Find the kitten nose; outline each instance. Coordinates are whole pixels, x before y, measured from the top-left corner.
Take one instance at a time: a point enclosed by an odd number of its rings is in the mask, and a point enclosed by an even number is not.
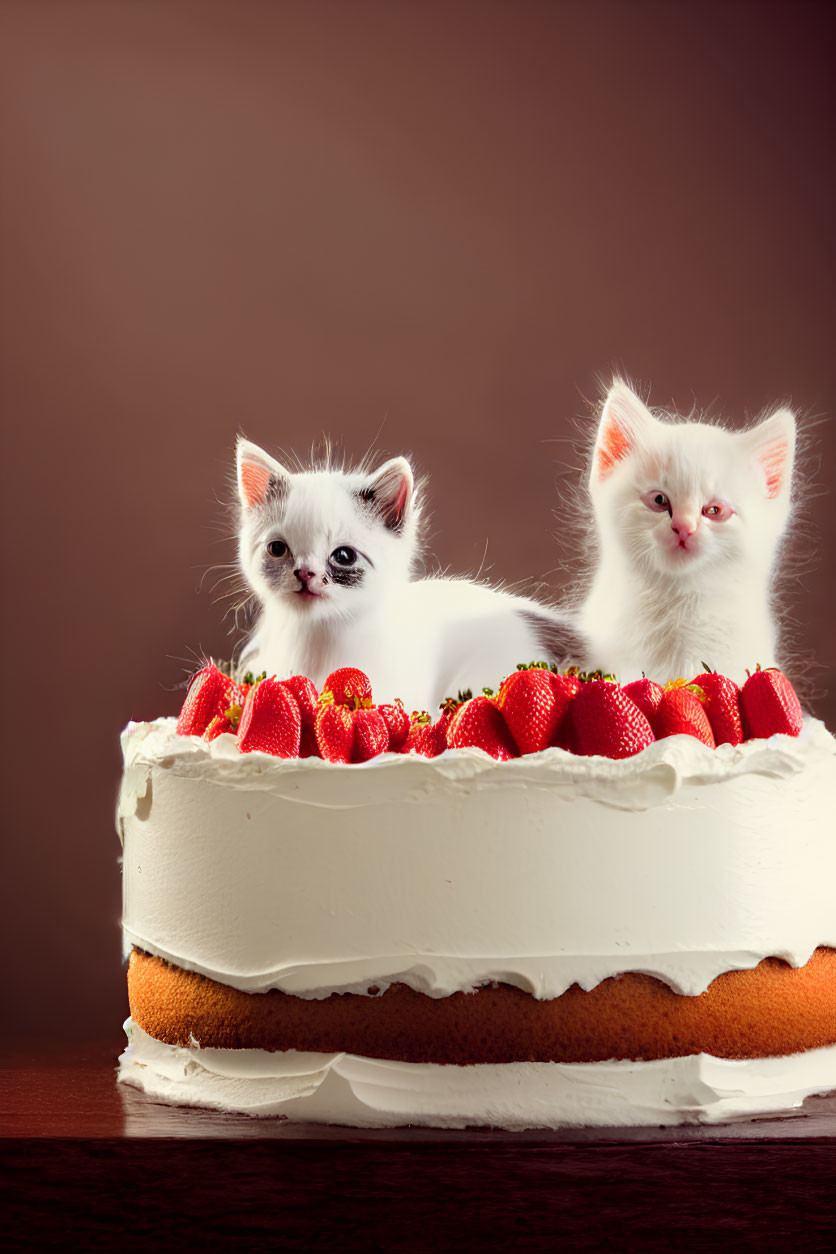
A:
[[[680,539],[684,539],[693,534],[697,528],[697,521],[696,517],[688,514],[673,513],[671,523],[671,529],[679,535]]]
[[[316,572],[308,568],[299,568],[293,571],[295,576],[303,585],[307,586],[316,576]]]

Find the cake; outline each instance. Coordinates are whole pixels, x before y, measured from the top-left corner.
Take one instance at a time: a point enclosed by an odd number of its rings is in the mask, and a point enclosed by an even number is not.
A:
[[[798,737],[783,734],[710,748],[692,735],[670,735],[619,761],[555,747],[501,762],[475,747],[452,748],[434,758],[385,752],[359,764],[241,752],[229,730],[210,740],[178,733],[174,718],[129,725],[122,737],[125,767],[119,803],[130,1014],[118,1078],[159,1100],[300,1120],[368,1126],[498,1127],[710,1123],[799,1108],[806,1096],[836,1089],[836,741],[809,716]]]

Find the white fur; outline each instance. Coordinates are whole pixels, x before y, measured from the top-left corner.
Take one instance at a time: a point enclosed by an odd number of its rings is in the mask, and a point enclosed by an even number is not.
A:
[[[735,432],[702,422],[659,421],[625,384],[616,380],[606,400],[596,438],[589,482],[598,542],[598,564],[579,622],[592,643],[588,662],[616,674],[623,683],[645,675],[661,682],[680,676],[690,680],[705,664],[741,682],[756,665],[769,666],[778,663],[778,636],[771,598],[776,566],[791,507],[791,485],[795,438],[795,417],[788,409],[779,410],[748,431]],[[728,503],[733,512],[727,521],[715,522],[701,511],[714,500]],[[669,498],[672,512],[654,512],[641,498],[658,490]],[[681,549],[674,523],[680,526],[688,547]]]
[[[525,611],[559,627],[564,618],[535,602],[473,582],[457,579],[411,579],[418,554],[419,511],[408,461],[396,457],[374,474],[325,470],[292,474],[256,446],[241,440],[237,451],[239,491],[242,507],[238,549],[241,568],[261,607],[256,629],[241,658],[241,668],[287,676],[303,672],[319,687],[332,669],[355,666],[369,675],[376,703],[402,699],[408,709],[435,711],[444,698],[466,688],[495,687],[518,663],[545,658],[543,646]],[[326,578],[328,556],[341,545],[357,550],[364,574],[361,586],[345,588]],[[276,537],[287,543],[294,558],[284,573],[274,574],[272,583],[264,574],[266,545]],[[314,573],[309,581],[321,596],[299,596],[302,581],[292,571],[303,569]],[[373,513],[357,496],[364,488],[373,490],[383,514]]]

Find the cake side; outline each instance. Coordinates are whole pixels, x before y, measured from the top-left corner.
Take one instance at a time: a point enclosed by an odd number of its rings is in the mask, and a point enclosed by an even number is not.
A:
[[[809,719],[798,740],[785,736],[712,749],[676,735],[625,761],[574,757],[558,749],[499,764],[476,749],[453,750],[432,760],[386,754],[360,766],[239,754],[231,736],[210,743],[174,734],[172,719],[128,729],[118,822],[124,848],[125,942],[138,947],[130,962],[131,1043],[120,1060],[119,1079],[158,1099],[292,1119],[370,1126],[501,1127],[707,1123],[793,1109],[808,1095],[831,1090],[836,1076],[836,850],[829,831],[836,798],[836,744],[821,725]]]
[[[124,924],[127,943],[243,992],[279,991],[314,998],[397,983],[438,998],[496,981],[547,1000],[630,971],[656,977],[680,994],[698,995],[722,972],[755,967],[768,956],[802,967],[818,947],[836,947],[836,845],[829,834],[836,801],[836,744],[821,724],[809,719],[798,741],[785,736],[710,750],[689,737],[672,737],[625,761],[581,759],[557,749],[510,762],[494,763],[478,750],[453,750],[434,760],[386,755],[358,767],[239,754],[229,736],[207,744],[174,734],[172,719],[136,726],[125,739],[126,768],[118,818],[124,845]]]

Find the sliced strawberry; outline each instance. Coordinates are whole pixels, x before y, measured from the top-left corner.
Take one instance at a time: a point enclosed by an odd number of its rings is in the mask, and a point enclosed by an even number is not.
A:
[[[432,726],[430,718],[427,714],[422,717],[416,713],[412,717],[406,738],[400,752],[406,754],[419,751],[418,746],[424,733]],[[447,747],[445,734],[445,748]]]
[[[335,670],[327,677],[323,685],[321,699],[352,708],[367,707],[371,704],[372,696],[371,683],[367,676],[357,668],[346,667]]]
[[[315,732],[315,725],[318,697],[316,687],[308,677],[301,675],[296,675],[282,681],[284,685],[291,693],[297,702],[300,710],[302,727],[299,756],[303,758],[320,755]]]
[[[281,681],[272,678],[263,680],[250,690],[241,715],[238,733],[238,748],[243,753],[257,750],[282,758],[293,758],[299,755],[301,736],[301,716],[298,704],[292,694]]]
[[[570,714],[568,708],[566,714],[561,722],[553,742],[554,746],[568,751],[570,747],[570,740],[572,736]],[[572,702],[583,685],[583,681],[577,671],[569,670],[562,677],[570,703]]]
[[[281,681],[292,694],[296,700],[302,714],[307,715],[313,720],[315,715],[318,698],[318,694],[315,686],[309,678],[303,675],[295,675]]]
[[[537,752],[555,743],[561,723],[573,698],[571,688],[561,676],[543,668],[517,670],[504,680],[495,701],[520,752],[524,754]]]
[[[578,673],[569,671],[565,673],[562,677],[570,696],[576,696],[582,685],[582,681]]]
[[[351,761],[354,742],[354,730],[353,711],[342,704],[320,704],[317,710],[315,724],[316,738],[320,756],[327,761],[347,763]]]
[[[236,731],[234,726],[227,714],[219,714],[214,717],[203,734],[203,740],[210,742],[223,733]]]
[[[377,707],[387,727],[389,734],[389,750],[393,752],[400,752],[404,745],[410,729],[410,719],[401,701],[397,700],[392,704],[385,704]]]
[[[377,708],[361,709],[352,712],[354,733],[353,747],[351,760],[356,763],[363,762],[387,751],[390,746],[390,737],[388,728],[382,715]]]
[[[742,743],[743,734],[740,704],[740,689],[732,679],[714,672],[705,672],[695,677],[691,683],[705,694],[704,706],[716,744],[728,743],[734,745]]]
[[[754,738],[765,738],[778,733],[799,736],[803,720],[803,712],[796,692],[784,674],[775,667],[764,670],[758,669],[751,674],[743,686],[741,694],[741,705],[748,735]]]
[[[233,680],[210,662],[209,664],[193,676],[184,702],[179,715],[176,728],[177,734],[202,736],[214,718],[222,713],[237,700],[238,690]]]
[[[516,747],[501,712],[491,700],[483,695],[471,699],[459,707],[453,715],[447,729],[447,739],[449,747],[456,748],[470,746],[481,748],[492,757],[499,760],[507,760],[517,756]]]
[[[645,716],[655,732],[655,716],[664,693],[662,685],[643,677],[643,678],[624,685],[624,691]]]
[[[656,722],[659,739],[681,734],[695,737],[709,747],[714,748],[716,744],[706,709],[698,694],[687,686],[683,685],[668,689],[665,693],[657,711]]]
[[[400,751],[405,754],[416,754],[430,758],[440,755],[448,748],[447,737],[447,728],[451,716],[445,710],[434,724],[427,712],[417,712],[413,714],[405,741]]]
[[[647,718],[617,683],[603,680],[594,680],[582,684],[570,707],[568,748],[573,752],[585,755],[600,755],[615,759],[626,758],[639,752],[654,741],[654,733]]]

